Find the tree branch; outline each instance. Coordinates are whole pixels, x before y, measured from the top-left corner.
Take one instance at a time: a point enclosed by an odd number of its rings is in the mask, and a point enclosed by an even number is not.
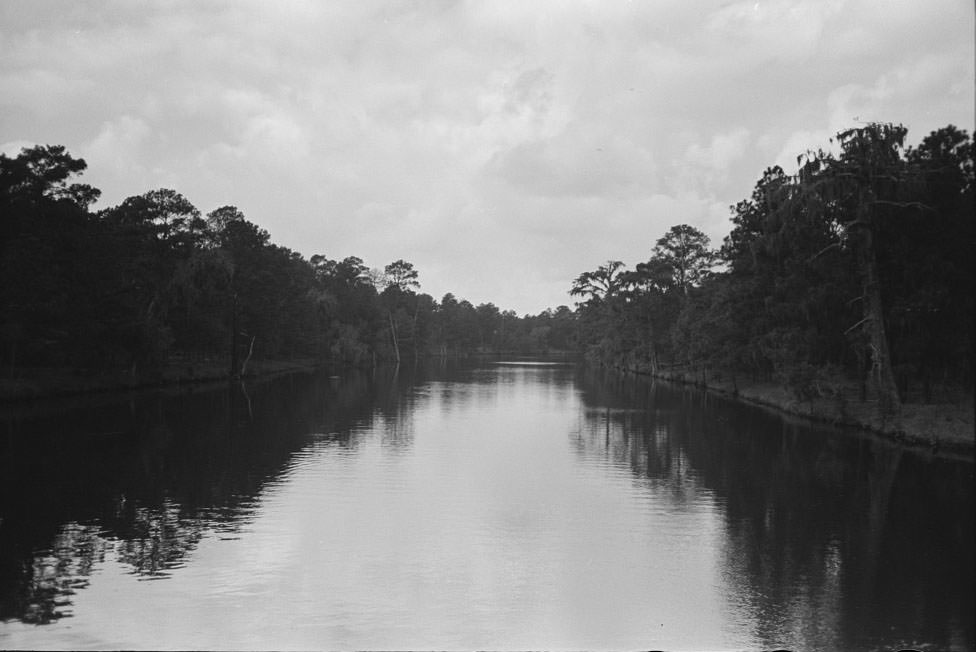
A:
[[[834,242],[820,250],[820,251],[808,259],[807,264],[811,263],[829,251],[833,249],[839,248],[842,244],[839,242]]]
[[[852,330],[863,324],[872,318],[869,316],[862,319],[844,331],[844,335],[848,334]]]
[[[888,205],[905,208],[917,208],[935,212],[936,209],[918,201],[906,202],[899,202],[888,200],[882,200],[878,199],[871,202],[871,203]]]

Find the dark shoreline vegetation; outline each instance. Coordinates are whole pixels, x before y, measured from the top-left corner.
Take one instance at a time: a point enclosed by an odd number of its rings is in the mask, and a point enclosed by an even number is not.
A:
[[[591,363],[697,385],[815,419],[868,428],[908,441],[973,451],[974,271],[973,149],[969,134],[950,125],[929,135],[916,147],[905,146],[906,129],[891,124],[871,124],[837,134],[836,153],[807,152],[795,177],[776,167],[766,169],[750,197],[732,207],[732,229],[716,251],[702,232],[685,224],[672,227],[634,270],[615,260],[577,277],[570,291],[581,303],[522,317],[489,303],[476,306],[449,293],[439,301],[421,291],[414,265],[401,259],[375,271],[357,257],[303,256],[271,242],[270,235],[230,205],[203,214],[178,192],[164,188],[126,199],[117,206],[92,211],[100,191],[72,180],[87,168],[61,146],[35,146],[0,161],[0,400],[231,378],[323,365],[371,365],[414,361],[434,356],[578,354]]]
[[[732,229],[718,250],[711,250],[707,236],[687,225],[673,226],[657,243],[651,258],[631,270],[614,260],[576,278],[571,292],[584,299],[577,312],[587,359],[610,366],[700,386],[818,420],[862,427],[908,442],[973,451],[974,287],[974,172],[972,143],[968,134],[950,125],[928,135],[917,147],[905,147],[906,128],[888,124],[871,124],[839,133],[833,141],[838,153],[810,152],[798,158],[799,174],[788,177],[780,167],[766,169],[750,197],[732,207]]]

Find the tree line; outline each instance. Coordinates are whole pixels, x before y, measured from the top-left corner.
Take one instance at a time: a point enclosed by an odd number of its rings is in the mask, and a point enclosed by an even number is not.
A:
[[[894,410],[907,400],[931,400],[934,391],[951,387],[972,390],[974,355],[974,173],[972,140],[966,132],[950,125],[931,133],[916,146],[905,146],[906,128],[900,125],[873,123],[839,132],[833,140],[836,152],[819,150],[798,156],[798,174],[788,176],[779,165],[766,169],[749,197],[731,207],[731,231],[716,250],[702,232],[688,225],[673,226],[655,245],[648,260],[631,269],[615,259],[575,278],[570,293],[579,297],[580,344],[587,357],[599,363],[657,373],[679,371],[686,377],[718,373],[779,382],[792,388],[800,398],[835,395],[853,381],[863,400],[877,401],[885,410]]]
[[[537,353],[576,351],[597,363],[650,372],[723,373],[783,383],[803,398],[834,393],[845,378],[857,382],[862,396],[893,409],[909,398],[930,399],[938,387],[973,388],[974,272],[973,149],[969,134],[949,125],[906,147],[904,126],[874,123],[841,132],[833,139],[836,152],[806,152],[793,176],[777,166],[765,170],[750,196],[731,207],[731,230],[717,249],[700,230],[684,224],[672,227],[633,270],[617,259],[576,277],[570,291],[580,303],[522,317],[487,302],[476,306],[449,293],[439,300],[420,291],[418,270],[402,259],[372,270],[358,257],[304,256],[272,242],[268,233],[231,205],[203,214],[175,189],[156,189],[96,211],[100,190],[76,181],[87,165],[60,146],[34,146],[14,157],[0,156],[0,363],[10,379],[29,368],[126,369],[134,373],[175,363],[220,363],[233,375],[245,374],[250,359],[295,359],[358,364],[483,353]]]
[[[6,376],[13,379],[27,368],[126,369],[135,374],[176,363],[226,364],[229,375],[245,374],[250,359],[308,359],[320,362],[361,364],[442,355],[465,355],[490,352],[537,353],[575,348],[575,313],[565,306],[522,317],[489,303],[476,306],[449,293],[439,301],[419,291],[418,271],[401,259],[374,271],[355,255],[335,260],[320,254],[308,258],[272,242],[268,233],[233,206],[222,206],[204,215],[182,195],[173,189],[158,189],[127,198],[116,206],[92,211],[101,191],[76,181],[87,165],[58,144],[25,148],[15,157],[0,155],[0,357]]]

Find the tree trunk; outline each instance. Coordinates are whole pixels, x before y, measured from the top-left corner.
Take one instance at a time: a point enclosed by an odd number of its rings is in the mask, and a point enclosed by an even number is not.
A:
[[[391,335],[395,353],[395,357],[397,365],[401,364],[400,363],[400,354],[396,330],[395,323],[393,319],[392,312],[388,312],[388,314],[390,325]]]
[[[651,373],[655,375],[658,371],[658,365],[657,354],[653,324],[648,319],[648,325],[645,333],[646,341],[646,347]]]
[[[419,341],[417,325],[418,321],[420,302],[420,298],[418,294],[415,306],[415,312],[413,318],[412,328],[413,336],[414,360],[416,363],[419,359]]]
[[[874,229],[870,214],[870,207],[862,196],[861,210],[861,243],[859,254],[859,264],[861,269],[863,293],[864,327],[867,331],[869,351],[871,362],[868,378],[869,383],[877,393],[882,411],[886,414],[899,411],[901,403],[892,367],[886,332],[883,305],[878,268],[874,244]]]
[[[229,375],[235,378],[238,374],[238,351],[239,347],[238,320],[238,312],[237,297],[235,293],[232,299],[231,306],[231,339],[230,366]]]
[[[256,337],[252,335],[248,354],[243,363],[241,369],[241,375],[242,379],[246,374],[246,367],[253,354],[253,347]]]

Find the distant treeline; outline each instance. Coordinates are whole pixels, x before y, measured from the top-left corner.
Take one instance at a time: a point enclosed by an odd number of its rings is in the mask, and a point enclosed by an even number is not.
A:
[[[488,303],[476,307],[447,293],[439,302],[419,291],[418,272],[403,259],[373,271],[354,255],[337,261],[318,254],[306,260],[300,254],[270,242],[269,234],[232,206],[220,207],[204,216],[181,193],[165,188],[129,197],[115,207],[91,211],[101,191],[72,180],[87,168],[84,160],[72,157],[62,145],[25,148],[14,159],[0,154],[0,360],[4,377],[15,378],[27,368],[126,369],[135,373],[177,362],[226,363],[229,374],[240,374],[249,359],[303,359],[358,364],[434,355],[464,355],[481,352],[537,353],[575,348],[575,313],[566,307],[523,318]]]
[[[905,400],[930,400],[935,388],[972,388],[974,363],[974,266],[976,259],[973,146],[969,134],[950,125],[928,135],[917,147],[905,147],[906,128],[889,124],[870,124],[841,132],[833,139],[837,152],[814,151],[798,157],[799,173],[790,177],[779,166],[766,169],[750,197],[732,207],[732,229],[718,250],[710,250],[708,237],[688,225],[673,226],[657,243],[649,260],[629,271],[621,261],[611,261],[576,278],[571,291],[583,300],[578,309],[582,345],[590,359],[609,365],[660,373],[682,373],[687,379],[714,372],[782,382],[803,398],[836,394],[849,378],[862,396],[892,410]]]

